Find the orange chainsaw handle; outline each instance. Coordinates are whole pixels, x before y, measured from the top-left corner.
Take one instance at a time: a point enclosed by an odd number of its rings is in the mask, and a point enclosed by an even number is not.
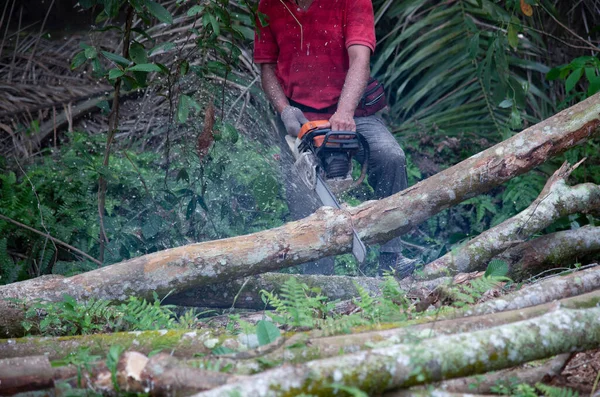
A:
[[[325,128],[329,128],[330,124],[328,120],[316,120],[314,121],[310,121],[302,125],[302,126],[298,135],[298,139],[302,139],[306,134],[317,129]]]

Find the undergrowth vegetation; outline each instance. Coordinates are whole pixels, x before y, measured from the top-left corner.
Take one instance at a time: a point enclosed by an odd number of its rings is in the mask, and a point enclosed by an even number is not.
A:
[[[214,146],[209,161],[200,162],[193,150],[183,144],[173,147],[180,154],[170,162],[171,172],[165,177],[160,155],[151,151],[145,152],[124,151],[113,155],[111,167],[107,169],[102,166],[102,137],[73,132],[65,144],[39,162],[22,166],[19,177],[12,171],[0,176],[0,214],[68,243],[78,249],[95,257],[98,249],[97,199],[96,195],[98,174],[104,174],[108,182],[105,223],[110,242],[107,246],[106,264],[110,264],[144,254],[194,242],[234,236],[280,225],[288,212],[278,180],[280,176],[273,164],[276,150],[253,143],[230,129]],[[0,283],[7,283],[49,273],[71,275],[97,267],[96,263],[80,259],[77,253],[65,249],[46,237],[0,218],[0,234],[7,237],[0,238]]]

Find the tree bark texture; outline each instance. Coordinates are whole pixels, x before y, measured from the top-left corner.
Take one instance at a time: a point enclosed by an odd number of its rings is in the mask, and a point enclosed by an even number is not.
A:
[[[566,184],[566,179],[576,167],[569,167],[566,162],[549,180],[537,199],[526,209],[517,215],[494,227],[482,233],[465,244],[428,264],[418,276],[425,278],[434,278],[444,275],[469,272],[481,269],[494,257],[519,242],[523,241],[533,234],[545,228],[561,217],[575,213],[583,213],[600,208],[600,186],[586,183],[571,187]]]
[[[589,350],[597,347],[600,342],[600,307],[582,310],[559,310],[534,319],[470,333],[464,333],[425,340],[417,344],[402,344],[310,362],[300,365],[280,367],[251,377],[246,381],[223,386],[194,396],[198,397],[227,396],[237,392],[239,396],[283,396],[295,393],[322,394],[330,390],[335,383],[356,387],[372,395],[388,390],[477,374],[512,367],[527,362],[569,352]]]
[[[279,273],[265,273],[260,275],[239,279],[232,280],[226,283],[207,285],[168,296],[162,303],[183,306],[205,307],[209,308],[214,307],[225,308],[230,307],[260,310],[264,309],[265,305],[260,296],[260,290],[273,291],[280,291],[283,284],[292,276],[297,278],[299,282],[307,285],[311,288],[315,287],[320,289],[322,295],[326,296],[331,300],[348,300],[358,296],[355,283],[363,288],[372,295],[379,295],[381,286],[383,282],[383,278],[337,276],[289,274]],[[408,279],[400,281],[400,288],[407,292],[416,290],[431,291],[441,283],[449,279],[439,279],[414,282]]]
[[[402,327],[389,328],[393,324],[384,324],[380,325],[383,330],[366,330],[358,328],[353,329],[351,334],[328,336],[322,336],[317,332],[313,331],[307,334],[296,334],[276,349],[268,353],[255,358],[240,358],[215,357],[213,362],[223,365],[230,365],[236,374],[253,374],[264,368],[263,362],[276,362],[296,364],[305,362],[310,360],[337,356],[341,353],[350,353],[402,343],[413,343],[425,339],[464,332],[471,332],[534,318],[556,310],[560,307],[574,309],[591,308],[596,306],[600,301],[600,291],[594,291],[589,293],[563,299],[557,302],[549,302],[529,307],[489,314],[438,320],[436,316],[419,319],[421,323]]]
[[[43,356],[32,356],[28,357],[23,357],[4,359],[0,359],[0,396],[11,395],[24,392],[47,389],[54,386],[54,372],[47,357]]]
[[[600,228],[588,225],[581,228],[553,233],[531,240],[509,249],[501,254],[500,258],[506,261],[509,265],[509,277],[515,279],[522,280],[535,274],[553,268],[559,268],[576,262],[588,256],[600,254]]]
[[[548,376],[552,377],[560,374],[572,354],[566,353],[553,358],[542,364],[538,363],[532,366],[520,367],[498,371],[480,376],[455,379],[443,382],[437,386],[442,390],[454,393],[492,393],[492,387],[497,385],[500,381],[508,381],[518,383],[534,384],[542,381],[544,377]]]
[[[323,257],[350,252],[352,243],[352,228],[356,229],[365,242],[383,242],[408,231],[433,215],[466,199],[487,191],[516,176],[524,173],[548,159],[600,133],[600,93],[528,129],[509,139],[407,189],[383,200],[365,203],[355,208],[344,210],[323,207],[307,218],[273,229],[248,235],[178,247],[132,259],[127,261],[64,279],[35,279],[0,287],[0,335],[8,336],[23,333],[20,327],[21,311],[3,299],[9,298],[26,299],[60,300],[63,294],[67,293],[80,300],[92,297],[117,301],[121,301],[132,295],[149,298],[155,290],[161,297],[172,291],[179,292],[194,287],[227,282],[233,279],[293,266]]]
[[[592,268],[572,273],[565,276],[557,276],[534,284],[505,296],[470,307],[465,310],[450,314],[449,317],[462,316],[482,315],[509,310],[516,310],[553,301],[554,300],[567,298],[587,293],[592,293],[600,289],[600,267],[597,266]]]
[[[145,331],[123,332],[108,334],[99,334],[65,337],[30,337],[11,339],[0,339],[0,358],[7,358],[37,355],[43,355],[52,360],[61,359],[83,348],[88,348],[91,354],[105,354],[111,346],[118,345],[126,349],[131,349],[146,354],[161,349],[171,352],[178,357],[191,357],[195,354],[210,354],[213,348],[219,345],[224,345],[234,349],[239,347],[239,343],[235,337],[221,337],[209,330],[159,330],[157,331]]]

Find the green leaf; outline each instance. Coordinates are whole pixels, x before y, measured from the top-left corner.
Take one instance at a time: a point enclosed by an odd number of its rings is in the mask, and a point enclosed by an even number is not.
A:
[[[507,33],[509,45],[515,49],[517,49],[518,45],[519,20],[515,17],[513,17],[510,22],[508,27],[508,31]]]
[[[224,137],[228,139],[230,141],[235,144],[238,141],[239,137],[239,133],[235,127],[231,124],[229,123],[225,123],[222,128],[222,130]]]
[[[590,96],[594,95],[595,94],[600,91],[600,77],[598,77],[590,81],[590,83],[588,89],[587,95]]]
[[[102,51],[102,55],[103,55],[108,59],[122,66],[129,66],[131,63],[131,61],[117,54],[112,53],[104,51]]]
[[[495,259],[490,261],[485,272],[484,276],[492,278],[504,277],[508,274],[509,268],[508,263],[502,260]]]
[[[264,320],[260,320],[257,324],[256,328],[256,332],[257,336],[260,346],[263,346],[273,342],[279,338],[281,334],[279,329],[272,322]]]
[[[190,101],[191,98],[189,96],[182,94],[181,96],[180,94],[177,110],[177,120],[181,123],[183,123],[187,121],[189,115]]]
[[[100,108],[103,114],[108,114],[110,111],[110,106],[108,102],[109,101],[104,100],[103,101],[99,101],[96,105],[99,109]]]
[[[185,181],[189,182],[190,179],[187,171],[185,168],[181,168],[178,173],[176,177],[176,181],[184,180]]]
[[[209,211],[208,207],[204,199],[201,195],[197,195],[197,201],[198,203],[204,211],[208,213]]]
[[[148,57],[145,49],[144,46],[136,42],[135,42],[131,44],[129,53],[131,58],[134,63],[139,64],[144,64],[148,63]]]
[[[151,238],[156,236],[160,231],[163,222],[161,217],[157,215],[153,214],[147,218],[145,222],[142,226],[142,233],[145,239]]]
[[[235,353],[236,351],[230,348],[223,346],[219,346],[211,350],[214,355],[219,355]]]
[[[111,80],[115,79],[124,75],[124,71],[120,69],[116,68],[110,70],[108,76]]]
[[[145,0],[146,7],[148,8],[148,11],[160,21],[164,23],[171,24],[173,23],[173,18],[169,11],[157,2],[150,0]]]
[[[513,100],[511,99],[505,99],[498,105],[499,107],[504,109],[505,108],[509,108],[513,106]]]
[[[131,71],[148,72],[162,72],[162,70],[159,66],[155,64],[150,63],[148,64],[140,64],[129,67],[127,70]]]
[[[201,13],[204,11],[204,7],[199,5],[195,5],[188,10],[187,15],[189,17],[191,17]]]
[[[87,58],[84,52],[84,51],[77,53],[74,57],[71,64],[71,70],[73,70],[84,64],[87,60]]]
[[[86,49],[85,47],[84,53],[87,59],[93,59],[97,57],[97,50],[93,47],[87,47]]]
[[[569,92],[574,88],[581,78],[583,74],[584,70],[583,68],[579,68],[572,72],[567,79],[565,83],[565,88],[566,92]]]

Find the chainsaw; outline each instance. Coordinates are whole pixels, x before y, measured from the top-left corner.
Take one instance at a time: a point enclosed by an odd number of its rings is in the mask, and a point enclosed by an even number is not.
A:
[[[296,160],[294,165],[301,179],[310,189],[314,190],[324,205],[338,209],[342,208],[336,196],[361,184],[366,175],[369,157],[369,147],[364,137],[356,132],[346,131],[332,131],[328,126],[328,119],[308,122],[303,125],[297,138],[287,135],[286,140]],[[355,230],[353,228],[353,240],[352,253],[360,264],[364,262],[366,255],[366,248]],[[352,177],[352,159],[362,150],[364,159],[360,175],[355,181]]]

